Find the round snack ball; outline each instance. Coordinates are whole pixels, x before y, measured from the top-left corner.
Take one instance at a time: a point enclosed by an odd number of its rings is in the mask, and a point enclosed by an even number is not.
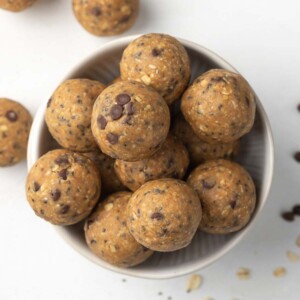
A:
[[[77,223],[88,216],[98,201],[100,195],[101,185],[100,175],[95,165],[89,158],[77,153],[62,149],[51,151],[40,157],[31,169],[27,177],[26,187],[27,199],[32,208],[38,216],[56,225],[69,225]]]
[[[72,151],[85,152],[91,151],[97,148],[97,145],[92,134],[91,127],[91,116],[94,102],[105,87],[101,82],[86,79],[71,79],[62,83],[55,91],[49,101],[47,106],[45,118],[49,131],[55,140],[63,147]]]
[[[28,138],[32,122],[32,118],[30,114],[25,107],[18,103],[12,100],[4,98],[0,98],[0,167],[12,165],[18,162],[23,159],[26,155]]]
[[[146,182],[152,180],[162,178],[174,178],[183,179],[189,164],[189,158],[188,153],[184,145],[180,141],[176,140],[170,135],[159,150],[152,156],[143,160],[134,162],[129,162],[118,160],[115,163],[115,170],[123,184],[133,191],[137,190],[141,186]]]
[[[182,98],[181,110],[185,118],[199,138],[204,141],[210,143],[229,143],[238,139],[250,131],[254,123],[256,103],[254,95],[247,81],[240,75],[226,70],[218,69],[213,69],[203,74],[196,79],[191,86],[187,89]]]
[[[185,49],[178,40],[168,35],[160,34],[148,34],[140,37],[130,43],[124,51],[123,54],[120,65],[121,76],[123,80],[132,80],[141,82],[152,87],[164,98],[168,105],[170,105],[181,96],[189,81],[191,73],[189,57]]]
[[[183,181],[174,179],[157,179],[159,180],[150,181],[141,186],[131,197],[127,207],[128,217],[128,227],[131,233],[138,242],[151,250],[165,252],[174,251],[187,246],[191,241],[200,223],[202,212],[200,202],[196,192]]]
[[[14,12],[18,12],[22,11],[31,6],[37,1],[35,0],[0,0],[0,8],[10,11]]]
[[[102,193],[103,194],[110,194],[114,192],[125,190],[127,189],[121,182],[115,172],[114,167],[115,160],[101,152],[98,148],[96,151],[84,153],[83,154],[91,159],[95,164],[98,168],[99,171],[101,175]]]
[[[203,216],[200,225],[200,229],[209,233],[218,234],[224,234],[237,231],[244,227],[249,221],[255,208],[256,200],[256,193],[254,184],[252,179],[248,172],[243,167],[236,163],[227,160],[219,159],[220,160],[209,161],[200,165],[192,171],[187,181],[190,186],[197,192],[201,201],[203,212]]]
[[[229,143],[211,144],[205,142],[198,138],[190,126],[181,115],[174,120],[172,131],[173,135],[177,137],[186,146],[192,163],[197,165],[205,161],[214,159],[223,158],[230,159],[238,154],[240,143],[240,139]]]
[[[73,0],[73,11],[76,18],[81,25],[89,32],[97,36],[105,36],[116,35],[121,33],[129,29],[134,23],[137,17],[139,8],[139,0],[84,0],[86,1],[78,0]]]
[[[92,116],[92,132],[102,151],[111,157],[127,161],[137,161],[153,155],[161,146],[167,137],[170,125],[170,114],[168,106],[160,95],[155,90],[140,83],[136,82],[121,81],[107,87],[100,95],[97,99],[94,106]]]
[[[87,244],[93,253],[100,258],[109,263],[121,267],[131,267],[139,264],[143,262],[153,254],[153,251],[146,248],[137,242],[130,233],[127,227],[127,217],[126,210],[128,202],[132,194],[124,191],[112,194],[102,202],[100,203],[94,213],[86,220],[84,230]]]

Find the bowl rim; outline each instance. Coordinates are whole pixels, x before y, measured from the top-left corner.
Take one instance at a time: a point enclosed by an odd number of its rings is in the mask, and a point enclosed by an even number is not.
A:
[[[266,113],[260,100],[256,95],[257,108],[262,118],[262,125],[266,133],[264,137],[267,146],[266,150],[266,157],[268,168],[263,185],[263,189],[260,204],[257,208],[255,214],[247,226],[236,234],[230,241],[212,255],[204,260],[199,262],[194,263],[192,267],[190,265],[184,266],[179,266],[177,270],[166,271],[162,273],[158,271],[152,271],[143,273],[143,270],[132,268],[120,268],[109,264],[97,257],[87,257],[81,247],[60,226],[52,225],[57,232],[59,236],[77,252],[90,261],[108,270],[116,272],[124,275],[147,279],[168,279],[185,275],[195,272],[208,266],[222,257],[235,247],[254,226],[262,210],[266,203],[271,188],[274,169],[274,141],[270,123]],[[30,133],[28,144],[27,157],[27,166],[28,172],[39,156],[39,146],[42,135],[42,130],[47,102],[46,99],[40,106],[35,116]],[[70,78],[74,78],[73,74],[77,72],[87,64],[98,57],[102,53],[128,44],[133,40],[142,35],[141,34],[122,37],[106,43],[102,45],[75,65],[66,75],[61,82]],[[235,68],[220,56],[207,48],[194,42],[189,41],[183,38],[175,37],[186,47],[194,51],[199,52],[223,68],[234,72],[239,73]]]

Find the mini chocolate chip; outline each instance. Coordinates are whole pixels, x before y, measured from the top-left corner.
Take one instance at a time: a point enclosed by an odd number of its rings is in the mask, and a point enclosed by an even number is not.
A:
[[[156,57],[159,56],[160,56],[161,52],[162,51],[156,48],[153,48],[152,51],[152,56]]]
[[[69,163],[68,156],[69,155],[66,154],[62,155],[57,158],[56,158],[54,162],[59,165],[65,164]]]
[[[249,108],[250,105],[250,101],[248,97],[246,97],[246,103]]]
[[[101,9],[97,6],[95,7],[93,7],[90,11],[91,14],[95,16],[100,16],[101,14]]]
[[[281,214],[282,218],[287,221],[290,222],[292,222],[294,220],[294,216],[293,212],[285,212]]]
[[[7,111],[5,116],[6,116],[7,119],[11,122],[16,122],[18,118],[18,117],[15,111],[10,110],[8,111]]]
[[[129,103],[125,105],[125,107],[127,115],[133,115],[135,111],[134,110],[133,104],[134,103],[130,102]]]
[[[116,101],[118,104],[123,106],[124,105],[128,103],[129,101],[130,103],[131,98],[128,94],[122,93],[124,94],[120,94],[116,96]]]
[[[121,106],[117,104],[118,105],[113,105],[110,110],[110,112],[109,112],[112,119],[112,120],[116,120],[120,118],[122,115],[123,110],[122,106]]]
[[[63,205],[62,206],[59,212],[61,214],[65,214],[69,211],[70,207],[70,206],[65,204]]]
[[[39,191],[40,187],[40,184],[39,183],[35,181],[33,184],[33,191],[35,192]]]
[[[64,180],[68,179],[67,178],[67,169],[62,169],[58,174],[60,178],[62,178]]]
[[[208,179],[204,180],[204,179],[200,182],[202,182],[202,187],[206,189],[211,189],[215,186],[215,182],[211,180]]]
[[[237,203],[236,200],[234,200],[229,203],[232,209],[235,209]]]
[[[89,219],[87,222],[87,229],[89,229],[90,225],[94,223],[94,219]]]
[[[52,98],[50,98],[47,103],[47,107],[49,108],[51,104],[52,100]]]
[[[109,143],[113,145],[118,143],[119,137],[118,135],[112,133],[108,133],[107,135],[107,139]]]
[[[125,23],[129,21],[130,17],[130,15],[126,15],[124,16],[120,19],[119,23]]]
[[[107,125],[107,121],[103,115],[99,115],[101,116],[98,116],[97,120],[98,128],[102,130],[105,129],[106,125]]]
[[[84,157],[80,156],[76,156],[78,157],[75,157],[75,162],[81,165],[85,165],[87,162],[87,161]]]
[[[300,151],[296,152],[294,155],[294,159],[298,162],[300,163]]]
[[[92,244],[96,243],[96,240],[93,239],[89,242]]]
[[[61,191],[57,189],[51,191],[51,196],[54,202],[55,201],[56,201],[60,199],[61,195]]]
[[[300,205],[295,205],[293,208],[293,214],[299,216],[300,216]]]
[[[159,221],[163,220],[164,219],[164,215],[159,212],[155,212],[151,215],[151,219],[155,219]]]

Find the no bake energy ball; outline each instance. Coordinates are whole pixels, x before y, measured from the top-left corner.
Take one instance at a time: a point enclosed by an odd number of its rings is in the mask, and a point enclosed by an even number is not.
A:
[[[154,90],[141,83],[135,82],[122,81],[109,86],[103,91],[97,99],[94,106],[92,116],[92,131],[94,136],[102,151],[111,157],[127,161],[137,161],[153,155],[163,144],[167,136],[170,125],[170,114],[168,106],[160,95]]]
[[[256,103],[254,95],[248,83],[241,75],[222,69],[213,69],[199,76],[185,92],[182,98],[181,110],[186,120],[190,125],[197,136],[202,140],[209,143],[230,143],[238,139],[250,131],[254,123]]]
[[[202,204],[203,214],[202,220],[200,224],[200,229],[209,233],[218,234],[224,234],[237,231],[244,227],[249,221],[253,213],[256,203],[256,193],[254,184],[252,178],[244,168],[236,163],[227,160],[219,159],[220,160],[210,161],[200,165],[191,172],[187,182],[198,194]]]
[[[32,117],[25,107],[18,103],[12,100],[5,98],[0,98],[0,167],[7,166],[15,164],[21,160],[26,156],[27,144],[32,121]]]
[[[160,179],[147,182],[136,191],[134,193],[130,199],[128,206],[128,227],[131,233],[137,241],[146,247],[153,250],[165,252],[177,250],[187,246],[191,241],[200,223],[202,214],[200,201],[195,191],[184,182],[180,180],[172,179]]]
[[[162,178],[175,178],[182,179],[184,176],[189,164],[189,158],[188,153],[184,145],[179,141],[178,141],[171,136],[170,135],[160,149],[152,156],[143,160],[134,162],[129,162],[118,160],[115,163],[115,168],[116,172],[123,184],[133,191],[137,190],[142,185],[146,182],[152,180]]]
[[[95,101],[105,87],[101,82],[85,79],[71,79],[62,83],[55,91],[49,101],[47,106],[45,118],[49,131],[55,140],[63,147],[72,151],[85,152],[91,151],[97,148],[97,145],[92,134],[91,127],[91,119],[92,109]]]
[[[81,25],[89,32],[97,36],[103,36],[116,35],[121,33],[129,29],[134,23],[137,17],[139,8],[139,0],[73,0],[73,11],[76,18]]]
[[[28,8],[33,5],[36,1],[37,0],[0,0],[0,8],[10,11],[15,12],[19,12],[24,10]]]
[[[132,80],[141,82],[154,88],[164,99],[170,105],[181,96],[189,81],[191,73],[189,57],[185,49],[178,40],[168,35],[162,34],[147,34],[138,38],[129,44],[123,53],[120,65],[121,76],[123,80]]]
[[[154,253],[140,244],[133,238],[127,227],[127,220],[126,209],[131,193],[127,192],[118,192],[111,195],[102,202],[99,205],[93,214],[87,219],[84,227],[86,240],[89,247],[94,254],[111,264],[121,267],[129,267],[137,265],[141,263],[151,256]]]
[[[60,149],[51,151],[42,156],[34,165],[31,169],[27,177],[26,187],[27,199],[32,208],[38,216],[56,225],[69,225],[74,224],[82,220],[88,216],[98,201],[100,195],[101,183],[99,172],[93,162],[88,158],[80,154],[66,150]]]

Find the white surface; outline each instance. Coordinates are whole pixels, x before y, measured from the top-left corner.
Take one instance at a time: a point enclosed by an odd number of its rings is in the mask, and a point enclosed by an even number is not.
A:
[[[300,248],[295,247],[295,239],[300,233],[300,218],[291,224],[283,222],[278,216],[280,211],[300,202],[299,191],[300,165],[295,163],[291,157],[293,151],[300,149],[300,116],[295,107],[300,101],[299,79],[298,70],[300,66],[300,3],[296,0],[256,0],[250,1],[230,0],[224,1],[184,0],[144,0],[140,17],[135,27],[125,34],[153,32],[164,32],[180,36],[208,47],[232,63],[249,81],[262,101],[270,118],[274,133],[277,152],[274,182],[269,201],[252,233],[229,254],[213,265],[202,271],[204,282],[202,288],[189,294],[185,292],[187,277],[163,281],[139,280],[127,277],[127,282],[122,282],[123,277],[102,269],[82,258],[64,243],[50,226],[34,216],[25,199],[24,186],[26,171],[25,163],[0,170],[0,218],[1,234],[0,259],[0,299],[47,299],[68,299],[167,299],[169,295],[174,299],[204,299],[207,295],[215,299],[264,300],[269,299],[276,300],[283,299],[298,300],[300,293],[299,279],[300,273],[300,263],[289,263],[284,252],[289,249],[300,253]],[[22,101],[34,114],[40,102],[49,96],[60,80],[76,63],[110,38],[96,38],[83,31],[73,18],[69,0],[40,0],[31,10],[17,15],[0,11],[0,95]],[[235,270],[242,266],[251,267],[253,274],[249,281],[239,281],[235,276]],[[271,274],[274,268],[282,265],[288,269],[287,277],[275,279]]]

